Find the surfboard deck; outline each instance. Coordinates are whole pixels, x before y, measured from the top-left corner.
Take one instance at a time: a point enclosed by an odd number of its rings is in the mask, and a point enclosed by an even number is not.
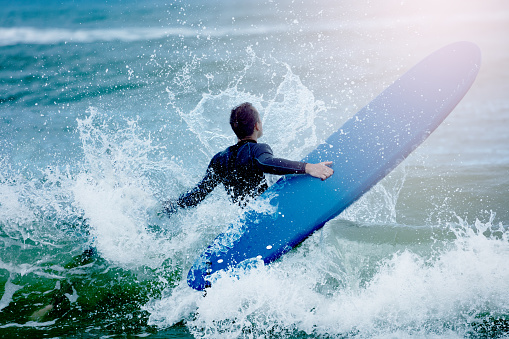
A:
[[[259,197],[272,206],[264,211],[248,210],[242,219],[233,223],[206,248],[189,271],[187,281],[189,286],[197,290],[204,290],[222,273],[237,267],[247,267],[251,264],[272,262],[299,244],[358,199],[400,163],[435,130],[460,101],[472,85],[480,68],[481,54],[478,46],[469,42],[457,42],[437,50],[408,71],[350,119],[336,132],[302,160],[306,162],[315,163],[333,160],[334,175],[325,181],[305,175],[283,177]]]

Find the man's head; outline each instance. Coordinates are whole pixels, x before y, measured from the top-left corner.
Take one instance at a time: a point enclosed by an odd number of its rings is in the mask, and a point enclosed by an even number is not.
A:
[[[259,132],[257,137],[261,137],[261,122],[258,111],[256,109],[251,103],[246,102],[232,109],[230,119],[230,124],[233,130],[237,137],[241,140],[253,135],[255,129]]]

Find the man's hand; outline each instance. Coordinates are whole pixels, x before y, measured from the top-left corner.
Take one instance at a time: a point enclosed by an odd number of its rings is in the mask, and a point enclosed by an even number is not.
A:
[[[321,178],[319,179],[325,180],[331,176],[334,172],[334,170],[328,166],[332,165],[332,161],[325,161],[327,162],[323,162],[316,164],[307,163],[305,167],[305,169],[306,173],[314,177]]]

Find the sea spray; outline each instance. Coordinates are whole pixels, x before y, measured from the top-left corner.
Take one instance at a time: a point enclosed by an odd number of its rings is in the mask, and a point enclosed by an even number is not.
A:
[[[164,327],[183,319],[196,337],[219,338],[227,333],[239,338],[263,336],[268,333],[284,336],[303,334],[323,336],[339,336],[380,337],[393,335],[422,337],[431,333],[440,336],[462,336],[476,330],[477,323],[490,322],[493,316],[508,314],[509,253],[507,245],[507,231],[492,223],[478,221],[472,226],[461,221],[445,226],[458,235],[452,240],[443,240],[441,246],[422,254],[418,242],[410,243],[395,252],[393,243],[370,245],[361,241],[342,247],[345,253],[340,258],[329,255],[327,248],[338,250],[334,234],[325,230],[324,241],[318,233],[309,239],[296,251],[292,251],[278,262],[246,271],[240,279],[235,276],[219,279],[203,298],[195,291],[179,288],[176,294],[160,301],[157,308],[150,308],[152,322]],[[325,270],[324,261],[343,260],[335,277],[342,279],[358,279],[354,284],[344,281],[331,290],[321,290],[322,284],[331,284],[329,270]],[[178,301],[188,300],[187,310],[180,304],[178,316],[168,306]],[[349,260],[355,263],[356,271],[343,271]],[[493,230],[498,233],[490,237],[482,233]],[[362,260],[373,257],[378,259],[370,262]]]
[[[127,121],[123,124],[110,122],[112,126],[92,107],[89,116],[82,120],[78,120],[78,126],[85,156],[82,171],[77,175],[73,191],[75,199],[84,212],[85,217],[89,226],[93,244],[102,256],[120,265],[146,265],[158,268],[171,252],[167,240],[149,231],[149,221],[160,221],[164,226],[164,219],[158,219],[156,215],[161,208],[161,204],[155,199],[154,193],[156,184],[153,180],[163,171],[176,172],[181,171],[177,163],[160,156],[160,146],[154,145],[150,136],[143,136],[136,121]],[[168,181],[168,188],[172,190],[172,182]]]
[[[52,166],[48,166],[35,172],[27,171],[23,173],[8,166],[0,165],[2,173],[0,180],[0,222],[1,228],[0,233],[4,233],[12,240],[16,239],[24,242],[28,240],[52,246],[57,246],[58,242],[68,238],[72,238],[81,232],[82,214],[74,203],[71,188],[75,180],[68,166],[63,168]]]
[[[339,218],[353,221],[371,223],[388,223],[390,224],[397,223],[397,206],[400,196],[401,191],[404,186],[408,171],[404,162],[403,162],[376,185],[359,199],[340,214]]]
[[[265,142],[272,146],[276,155],[297,160],[302,158],[325,137],[331,126],[322,129],[321,121],[327,119],[325,115],[328,108],[322,101],[316,99],[314,95],[302,82],[299,76],[293,73],[290,66],[273,58],[258,57],[250,46],[246,51],[247,56],[241,70],[236,72],[228,87],[219,89],[209,88],[208,93],[203,93],[201,99],[194,108],[186,110],[177,100],[194,91],[196,78],[193,73],[202,71],[198,68],[199,60],[195,58],[178,71],[172,81],[174,85],[167,89],[169,97],[169,106],[179,114],[186,123],[187,127],[199,140],[206,155],[210,157],[219,151],[236,142],[229,123],[229,114],[232,108],[246,101],[250,102],[259,110],[264,127],[264,135],[260,142]],[[253,80],[254,74],[266,74],[271,85],[260,87],[257,81]],[[209,74],[208,78],[214,79],[214,74]],[[317,133],[317,124],[320,129],[321,133]]]

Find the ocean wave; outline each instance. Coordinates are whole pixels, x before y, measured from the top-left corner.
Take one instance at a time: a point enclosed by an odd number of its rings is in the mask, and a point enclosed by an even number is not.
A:
[[[269,32],[285,31],[285,27],[270,27],[222,28],[207,29],[197,28],[176,27],[158,28],[120,28],[98,29],[75,29],[53,28],[15,27],[0,27],[0,46],[10,46],[24,44],[31,44],[46,45],[68,43],[92,43],[97,42],[120,41],[128,42],[150,40],[164,39],[170,37],[189,37],[202,38],[262,34],[266,34]]]
[[[204,39],[227,37],[252,36],[275,34],[287,34],[293,31],[302,34],[299,23],[286,24],[282,23],[274,25],[260,25],[217,27],[140,27],[118,28],[84,29],[54,28],[19,27],[0,27],[0,47],[26,44],[49,45],[72,43],[88,43],[117,41],[128,42],[163,39],[173,37],[178,37]],[[306,28],[307,34],[314,32],[327,32],[339,29],[345,30],[356,29],[361,23],[348,23],[334,24],[328,22]]]
[[[297,21],[289,22],[284,20],[276,24],[238,25],[240,24],[210,27],[201,26],[161,27],[128,27],[88,29],[56,28],[40,28],[27,26],[23,27],[0,27],[0,46],[9,46],[23,44],[36,44],[40,45],[68,43],[86,43],[114,41],[122,41],[127,42],[160,39],[172,37],[213,38],[244,36],[253,36],[273,34],[288,34],[292,32],[298,34],[303,34],[303,27],[306,34],[334,32],[339,30],[343,32],[358,31],[362,29],[374,30],[387,29],[407,29],[411,26],[420,25],[427,25],[431,17],[401,16],[396,19],[392,17],[383,17],[372,20],[367,20],[362,18],[346,20],[333,20],[327,19],[319,23],[315,22]],[[470,15],[459,15],[454,19],[465,24],[478,24],[483,21],[496,22],[505,22],[508,13],[489,14],[480,18]]]
[[[181,28],[134,28],[102,29],[80,29],[44,28],[44,29],[29,27],[18,27],[6,28],[0,28],[0,46],[6,46],[24,44],[41,44],[82,43],[87,43],[107,41],[124,41],[128,42],[164,38],[170,36],[180,36],[178,35],[188,36],[197,35],[196,30]]]

